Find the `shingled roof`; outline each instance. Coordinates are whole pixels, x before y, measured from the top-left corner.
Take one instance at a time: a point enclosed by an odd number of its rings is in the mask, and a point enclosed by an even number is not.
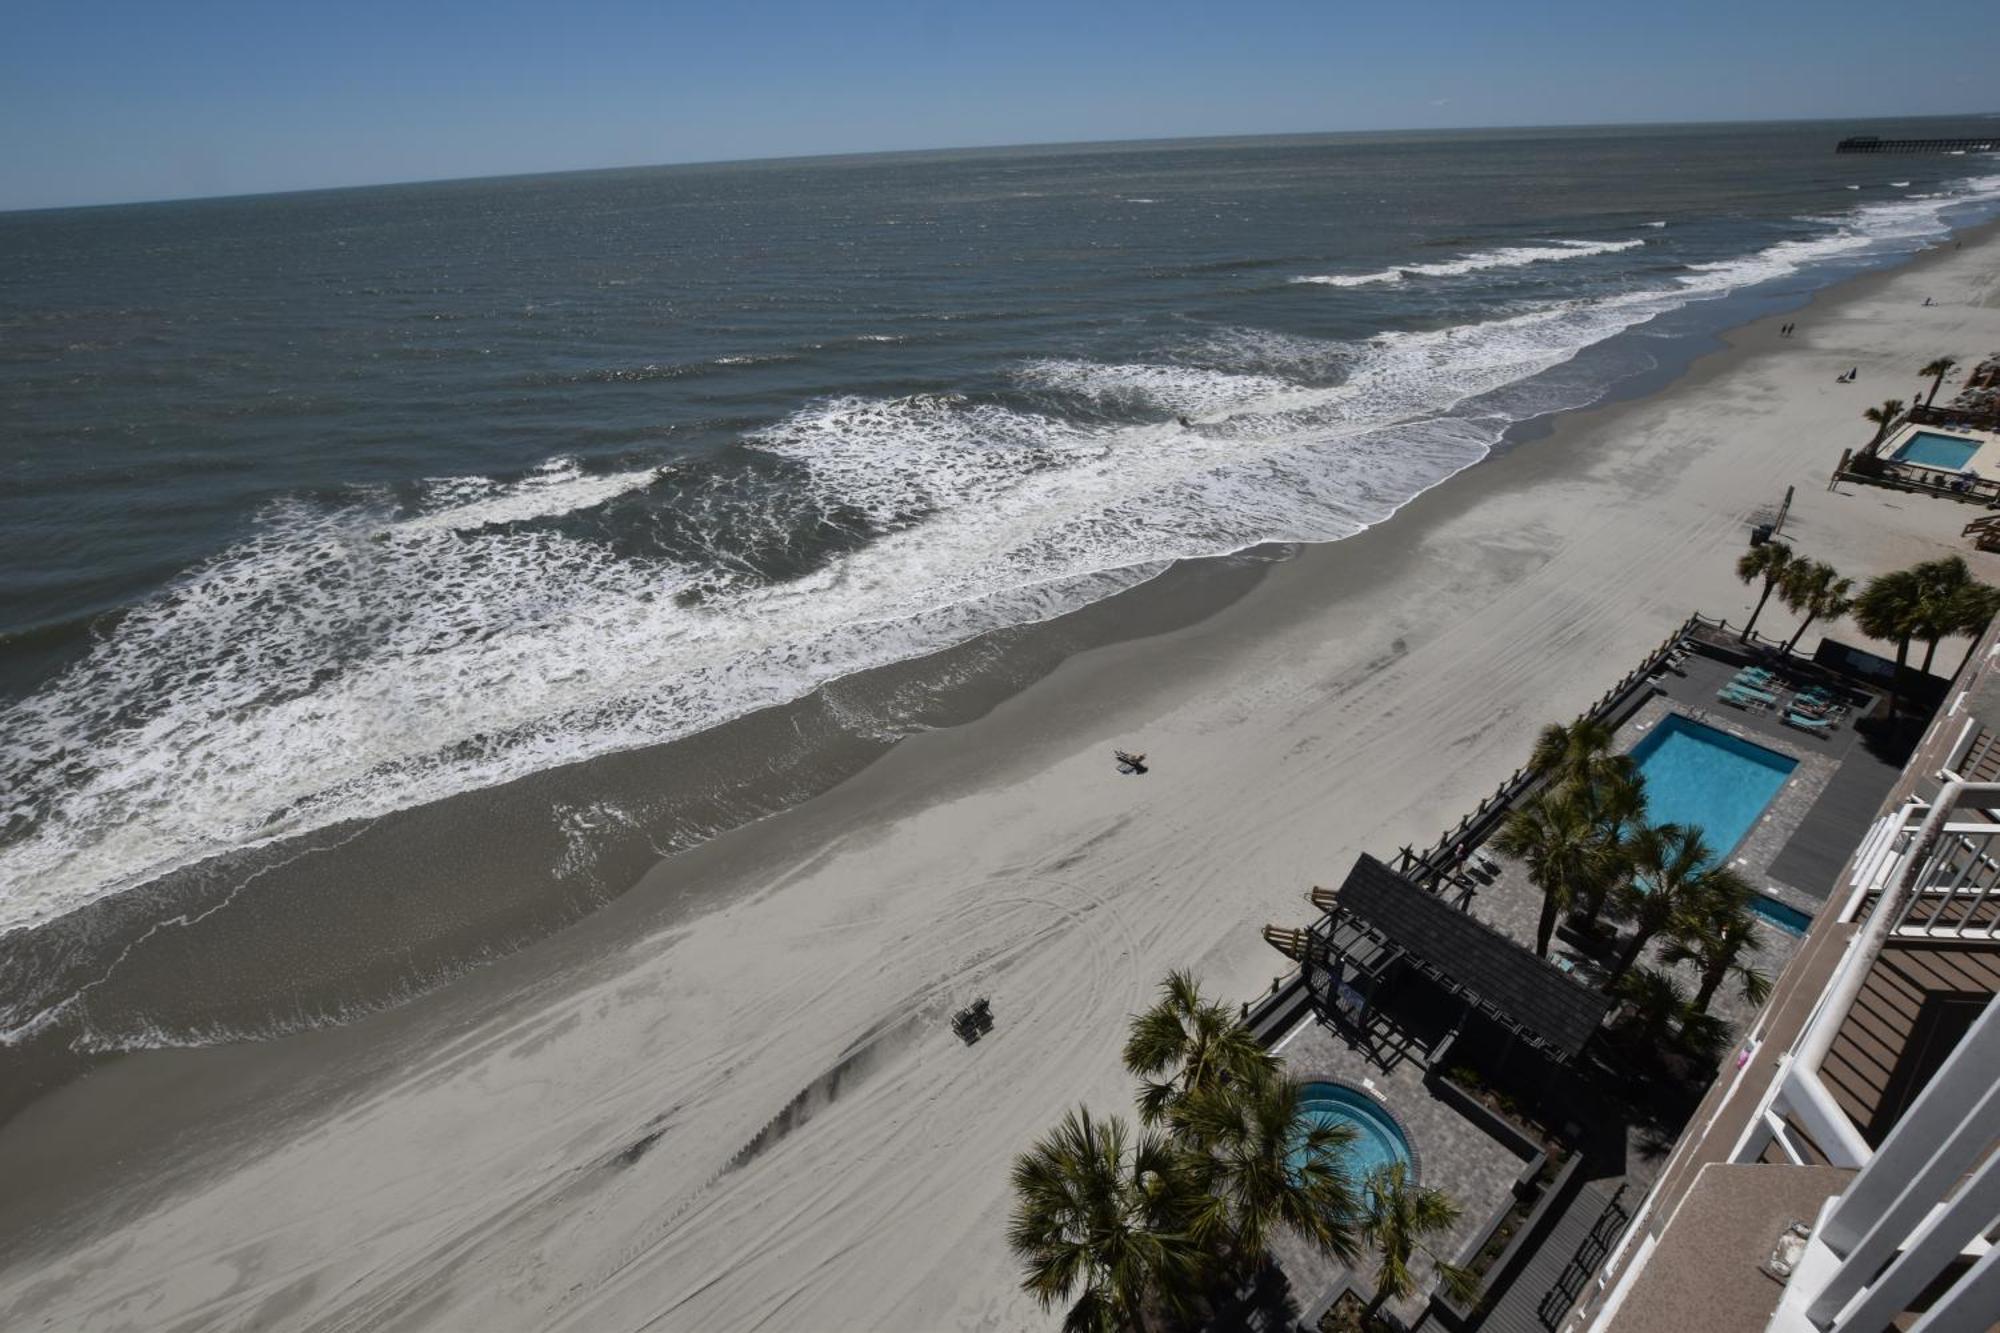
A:
[[[1364,852],[1337,893],[1336,911],[1353,917],[1397,947],[1440,982],[1478,1002],[1503,1021],[1539,1039],[1567,1059],[1578,1053],[1598,1027],[1611,1003],[1610,998],[1575,981],[1525,947],[1396,874],[1386,865]]]

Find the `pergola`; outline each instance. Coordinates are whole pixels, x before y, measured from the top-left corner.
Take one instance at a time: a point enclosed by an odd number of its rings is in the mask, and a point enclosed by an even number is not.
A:
[[[1335,894],[1315,897],[1327,913],[1309,932],[1303,967],[1307,986],[1321,1015],[1343,1015],[1359,1024],[1384,978],[1398,969],[1414,972],[1509,1034],[1509,1042],[1523,1040],[1556,1063],[1568,1063],[1584,1048],[1611,1005],[1611,998],[1578,982],[1525,947],[1400,876],[1379,860],[1363,853]]]

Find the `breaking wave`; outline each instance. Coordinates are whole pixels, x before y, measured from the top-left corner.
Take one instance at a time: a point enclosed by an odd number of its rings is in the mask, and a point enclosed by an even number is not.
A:
[[[1293,282],[1349,287],[1401,281],[1407,276],[1454,277],[1491,269],[1508,268],[1622,252],[1645,246],[1645,240],[1633,239],[1616,241],[1561,240],[1546,245],[1506,247],[1464,255],[1457,259],[1433,263],[1412,263],[1377,272],[1353,275],[1317,275],[1294,277]]]

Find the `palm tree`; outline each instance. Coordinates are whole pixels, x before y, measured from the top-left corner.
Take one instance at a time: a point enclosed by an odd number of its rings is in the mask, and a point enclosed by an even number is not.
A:
[[[1164,1137],[1143,1131],[1134,1142],[1120,1118],[1097,1119],[1081,1106],[1014,1163],[1012,1178],[1016,1201],[1008,1232],[1008,1243],[1025,1268],[1022,1289],[1034,1295],[1044,1310],[1075,1297],[1063,1323],[1066,1333],[1147,1329],[1146,1304],[1157,1299],[1173,1309],[1187,1309],[1206,1257],[1187,1229],[1197,1202],[1179,1159]]]
[[[1965,612],[1961,597],[1966,589],[1978,586],[1963,558],[1955,555],[1937,560],[1923,562],[1913,568],[1918,591],[1912,611],[1916,636],[1926,639],[1927,647],[1921,671],[1929,674],[1939,640],[1947,635],[1959,632],[1958,625]]]
[[[1545,790],[1510,812],[1493,841],[1497,851],[1525,862],[1530,880],[1544,895],[1535,939],[1537,954],[1546,958],[1556,922],[1562,913],[1587,902],[1602,901],[1602,886],[1613,871],[1604,840],[1583,799],[1576,792]]]
[[[1740,557],[1736,566],[1736,574],[1746,585],[1762,579],[1763,585],[1757,605],[1739,637],[1747,643],[1755,623],[1774,589],[1784,582],[1794,561],[1794,556],[1790,547],[1781,542],[1771,541],[1751,548]]]
[[[1704,1014],[1721,984],[1734,975],[1745,1001],[1759,1007],[1770,994],[1770,978],[1750,964],[1738,961],[1743,950],[1756,944],[1760,928],[1755,915],[1750,909],[1747,893],[1739,893],[1725,880],[1688,928],[1666,951],[1663,959],[1670,964],[1693,963],[1701,970],[1698,990],[1688,1006],[1689,1014]]]
[[[1980,583],[1972,583],[1954,593],[1952,600],[1953,632],[1968,637],[1967,653],[1956,674],[1962,673],[1977,647],[1977,643],[1996,614],[2000,614],[2000,589]]]
[[[1934,401],[1946,374],[1957,366],[1957,361],[1948,355],[1934,359],[1923,366],[1920,370],[1919,374],[1934,377],[1932,385],[1926,397],[1924,406],[1929,407]]]
[[[1477,1279],[1469,1270],[1447,1262],[1425,1240],[1448,1232],[1462,1214],[1459,1205],[1442,1190],[1417,1186],[1408,1179],[1405,1163],[1391,1162],[1370,1174],[1363,1189],[1363,1210],[1359,1224],[1360,1233],[1378,1252],[1374,1294],[1362,1321],[1365,1328],[1388,1299],[1404,1299],[1415,1292],[1415,1277],[1410,1264],[1419,1251],[1429,1256],[1446,1289],[1455,1299],[1469,1303],[1477,1298]]]
[[[1615,994],[1626,1006],[1620,1025],[1621,1034],[1634,1046],[1643,1050],[1654,1050],[1666,1044],[1689,1011],[1684,990],[1679,982],[1667,972],[1642,967],[1622,976],[1613,987]]]
[[[1167,1119],[1175,1104],[1190,1093],[1234,1080],[1254,1082],[1269,1077],[1277,1067],[1275,1059],[1263,1049],[1233,1011],[1202,996],[1191,973],[1175,969],[1160,983],[1160,999],[1149,1009],[1134,1017],[1122,1058],[1128,1072],[1142,1080],[1137,1102],[1142,1123],[1152,1128]]]
[[[1857,626],[1871,638],[1896,644],[1896,670],[1889,689],[1889,713],[1894,717],[1910,642],[1918,630],[1922,589],[1913,570],[1903,570],[1872,578],[1854,602],[1852,610]]]
[[[1863,418],[1878,426],[1876,432],[1864,452],[1872,454],[1876,451],[1906,406],[1901,399],[1889,399],[1878,407],[1864,409]]]
[[[1346,1171],[1346,1149],[1356,1136],[1352,1125],[1326,1122],[1303,1113],[1304,1084],[1288,1077],[1275,1075],[1253,1082],[1199,1088],[1177,1103],[1173,1113],[1175,1135],[1193,1146],[1182,1155],[1187,1178],[1202,1194],[1189,1229],[1208,1253],[1230,1252],[1244,1265],[1262,1261],[1274,1232],[1283,1227],[1318,1251],[1349,1265],[1358,1255],[1353,1226],[1357,1208],[1354,1186]]]
[[[1832,620],[1845,615],[1852,605],[1852,580],[1838,576],[1836,569],[1821,562],[1804,560],[1793,563],[1783,586],[1783,596],[1787,606],[1796,613],[1803,612],[1805,617],[1798,629],[1784,647],[1784,653],[1788,656],[1812,623],[1822,617]]]
[[[1605,899],[1628,861],[1633,836],[1646,825],[1647,801],[1644,780],[1629,755],[1619,755],[1617,764],[1609,765],[1597,781],[1575,793],[1597,835],[1606,862],[1573,911],[1593,922],[1602,914]]]
[[[1633,932],[1608,981],[1614,988],[1653,938],[1664,931],[1678,936],[1698,922],[1704,906],[1719,894],[1752,892],[1735,871],[1713,864],[1715,857],[1699,828],[1671,823],[1647,828],[1634,839],[1631,857],[1632,879],[1620,886],[1616,902],[1621,914],[1632,922]]]
[[[1584,716],[1567,725],[1552,723],[1545,726],[1538,736],[1529,761],[1529,769],[1545,776],[1551,784],[1569,786],[1589,782],[1597,772],[1604,757],[1609,754],[1613,740],[1613,729],[1602,721]]]

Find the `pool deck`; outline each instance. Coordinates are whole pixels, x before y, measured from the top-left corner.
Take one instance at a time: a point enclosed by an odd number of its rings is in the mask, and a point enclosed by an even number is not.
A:
[[[1653,692],[1618,728],[1615,745],[1629,751],[1669,712],[1676,712],[1799,761],[1796,769],[1740,843],[1727,852],[1728,860],[1764,894],[1810,917],[1816,914],[1881,803],[1900,775],[1904,755],[1880,752],[1854,728],[1855,718],[1869,711],[1866,703],[1844,716],[1833,734],[1822,737],[1783,724],[1777,711],[1750,712],[1719,703],[1715,694],[1737,673],[1738,666],[1696,652],[1686,658],[1679,673],[1666,672],[1653,685]],[[1542,899],[1521,866],[1500,857],[1503,871],[1495,882],[1480,889],[1470,907],[1476,917],[1531,946]],[[1744,960],[1772,978],[1803,943],[1803,937],[1765,922],[1755,951]],[[1711,1012],[1740,1028],[1755,1015],[1734,984],[1726,984],[1711,1003]],[[1557,938],[1550,953],[1594,981],[1598,966]],[[1685,964],[1676,974],[1692,987],[1696,970]],[[1659,946],[1654,945],[1643,961],[1657,967]]]
[[[1904,426],[1884,441],[1879,451],[1881,457],[1912,466],[1931,467],[1948,476],[1963,471],[1970,471],[1987,480],[2000,480],[2000,434],[1976,429],[1915,424]],[[1899,451],[1917,434],[1927,434],[1961,440],[1977,445],[1976,450],[1961,468],[1939,468],[1935,465],[1895,457]]]
[[[1424,1083],[1424,1065],[1415,1058],[1396,1061],[1386,1070],[1328,1026],[1310,1020],[1297,1027],[1279,1049],[1289,1075],[1305,1080],[1330,1079],[1362,1088],[1364,1079],[1372,1080],[1385,1107],[1397,1118],[1420,1164],[1421,1183],[1446,1189],[1461,1207],[1460,1221],[1436,1249],[1454,1257],[1511,1194],[1512,1183],[1524,1164],[1511,1151],[1432,1094]],[[1349,1279],[1347,1267],[1314,1252],[1282,1232],[1271,1245],[1293,1287],[1306,1302]],[[1392,1302],[1389,1308],[1409,1326],[1427,1306],[1431,1269],[1427,1260],[1418,1258],[1419,1295],[1405,1302]],[[1353,1284],[1366,1290],[1373,1273],[1367,1256],[1352,1277]]]

